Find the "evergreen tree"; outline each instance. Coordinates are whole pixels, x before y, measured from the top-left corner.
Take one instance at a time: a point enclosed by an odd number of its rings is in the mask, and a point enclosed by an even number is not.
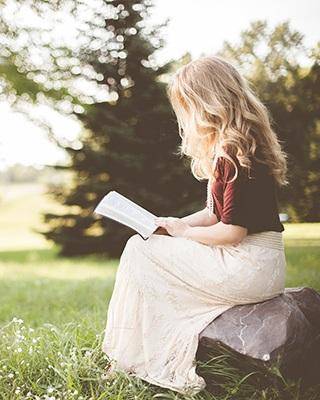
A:
[[[109,190],[116,190],[157,215],[168,215],[181,216],[204,204],[205,191],[203,186],[197,185],[186,165],[176,154],[177,147],[180,141],[174,115],[169,104],[166,93],[166,85],[162,78],[170,71],[170,64],[161,67],[153,65],[152,54],[163,43],[159,35],[159,26],[146,32],[142,21],[147,15],[150,4],[147,0],[134,1],[130,0],[124,1],[113,0],[107,2],[115,14],[112,18],[104,18],[104,29],[110,33],[110,42],[105,44],[97,43],[97,49],[84,51],[79,56],[82,63],[90,66],[98,75],[100,83],[108,86],[111,100],[87,105],[84,112],[77,113],[85,128],[84,132],[80,139],[82,148],[65,147],[71,159],[71,165],[66,167],[74,172],[73,184],[52,189],[51,193],[59,202],[67,206],[70,212],[61,214],[45,213],[44,218],[49,227],[43,234],[61,247],[60,253],[68,256],[91,253],[104,253],[113,257],[119,256],[126,241],[134,232],[116,222],[93,214],[93,210],[96,205]],[[101,25],[101,15],[99,10],[95,10],[95,15],[90,23],[89,33],[96,34],[97,22]],[[91,42],[97,38],[91,37]]]

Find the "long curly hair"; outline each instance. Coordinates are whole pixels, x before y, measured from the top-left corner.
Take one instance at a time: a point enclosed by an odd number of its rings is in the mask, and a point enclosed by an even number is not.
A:
[[[191,169],[193,174],[198,180],[211,179],[214,173],[217,157],[223,155],[235,165],[235,179],[238,173],[238,168],[234,161],[235,157],[241,166],[245,168],[249,175],[252,167],[252,159],[267,166],[268,173],[272,175],[279,186],[289,184],[286,178],[287,170],[287,155],[282,149],[276,134],[271,127],[270,118],[267,108],[257,97],[247,81],[230,62],[219,56],[204,56],[190,62],[177,70],[170,81],[167,88],[167,94],[177,118],[179,134],[182,139],[181,143],[178,147],[178,153],[191,158]]]

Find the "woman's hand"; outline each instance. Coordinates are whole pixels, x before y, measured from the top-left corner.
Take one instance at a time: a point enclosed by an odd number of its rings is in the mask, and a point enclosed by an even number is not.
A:
[[[156,225],[165,228],[168,233],[172,236],[181,237],[183,237],[186,231],[186,230],[190,228],[190,225],[183,221],[179,218],[173,217],[157,217],[155,220]]]

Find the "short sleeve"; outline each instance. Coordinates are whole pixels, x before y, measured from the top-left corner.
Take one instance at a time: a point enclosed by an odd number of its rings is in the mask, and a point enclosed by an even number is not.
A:
[[[247,207],[248,208],[249,181],[248,177],[238,162],[236,162],[238,173],[237,177],[233,179],[236,172],[235,167],[231,161],[223,157],[222,170],[222,177],[224,185],[223,196],[223,206],[222,210],[221,221],[226,224],[238,225],[247,228],[249,224]]]

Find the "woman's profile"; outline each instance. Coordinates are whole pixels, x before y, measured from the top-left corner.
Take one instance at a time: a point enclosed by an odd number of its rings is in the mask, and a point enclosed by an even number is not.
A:
[[[286,174],[287,170],[286,155],[282,149],[275,133],[271,127],[267,109],[253,92],[246,80],[230,62],[218,56],[206,56],[195,60],[180,68],[174,75],[168,86],[168,96],[177,118],[181,139],[180,153],[190,157],[192,174],[199,180],[207,179],[207,197],[203,209],[182,218],[162,217],[157,219],[160,234],[154,233],[145,241],[137,234],[132,235],[128,240],[121,256],[111,300],[108,307],[107,322],[102,348],[110,360],[108,374],[120,370],[156,385],[186,394],[194,394],[205,388],[206,382],[196,372],[195,356],[200,332],[224,311],[236,305],[265,301],[282,293],[285,286],[286,263],[282,233],[284,228],[279,219],[277,193],[278,186],[287,185]]]

